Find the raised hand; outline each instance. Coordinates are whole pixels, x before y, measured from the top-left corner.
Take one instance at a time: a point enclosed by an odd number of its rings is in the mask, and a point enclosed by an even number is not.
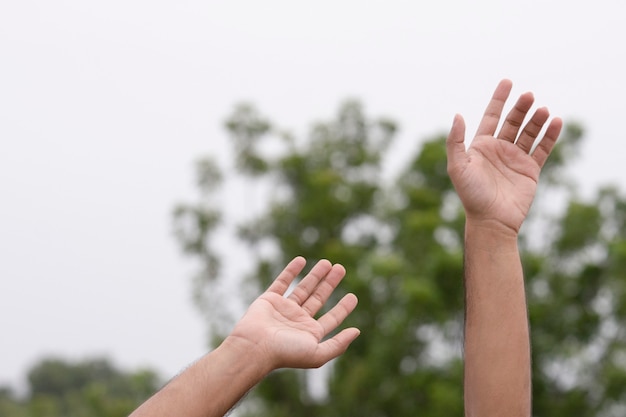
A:
[[[518,249],[518,232],[528,213],[535,195],[540,171],[553,148],[562,127],[562,121],[557,117],[547,124],[544,137],[538,138],[549,118],[549,112],[545,107],[539,108],[524,122],[534,101],[532,93],[522,94],[504,120],[496,136],[502,110],[513,86],[509,80],[503,80],[498,85],[480,123],[475,137],[467,150],[464,143],[465,125],[462,116],[456,116],[447,141],[448,172],[464,207],[466,215],[465,240],[464,286],[465,290],[464,385],[465,415],[469,417],[526,417],[531,415],[531,379],[529,331],[523,272]]]
[[[327,340],[321,340],[339,326],[357,305],[357,298],[352,294],[347,294],[331,309],[317,320],[314,317],[326,302],[345,274],[345,269],[339,264],[332,265],[328,260],[319,261],[299,283],[287,297],[284,296],[291,284],[307,263],[303,257],[297,257],[290,262],[266,291],[252,303],[229,337],[237,339],[237,343],[247,344],[266,361],[271,369],[284,367],[301,368],[309,368],[318,367],[343,353],[354,339],[359,335],[359,330],[355,328],[345,329]]]
[[[548,124],[543,137],[533,149],[538,136],[549,117],[548,109],[544,107],[537,109],[524,126],[523,123],[534,101],[533,93],[526,93],[521,95],[513,108],[506,117],[499,132],[495,135],[504,105],[511,91],[512,83],[508,80],[503,80],[498,85],[479,125],[476,135],[467,151],[464,144],[465,136],[465,124],[461,115],[456,115],[447,142],[448,172],[464,206],[468,220],[495,222],[517,233],[527,215],[534,197],[540,171],[555,144],[562,127],[562,120],[556,117]]]
[[[356,328],[345,329],[327,340],[321,340],[337,327],[356,308],[357,300],[353,294],[346,295],[329,311],[317,320],[313,317],[326,302],[345,274],[345,269],[340,265],[333,265],[325,260],[318,262],[288,297],[284,296],[293,281],[302,270],[306,263],[303,257],[297,257],[289,263],[267,290],[253,302],[246,313],[223,343],[191,365],[132,413],[131,417],[158,417],[162,416],[209,417],[223,416],[254,386],[273,370],[282,367],[307,368],[318,367],[341,354],[360,333]]]

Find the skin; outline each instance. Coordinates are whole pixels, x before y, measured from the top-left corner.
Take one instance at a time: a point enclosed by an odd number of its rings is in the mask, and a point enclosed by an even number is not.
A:
[[[193,364],[132,413],[130,417],[163,416],[210,417],[223,416],[255,385],[273,370],[281,368],[316,368],[341,355],[360,332],[355,328],[345,328],[329,339],[323,340],[327,335],[338,327],[357,305],[357,297],[348,293],[332,308],[318,319],[314,318],[346,274],[343,266],[324,260],[319,261],[288,296],[284,296],[291,284],[305,266],[305,258],[297,257],[290,262],[266,291],[255,300],[222,344]]]
[[[524,120],[534,102],[533,93],[522,94],[504,120],[501,129],[496,133],[503,109],[512,87],[511,81],[503,80],[498,85],[486,109],[475,136],[467,150],[465,146],[465,124],[461,115],[456,115],[447,140],[448,172],[464,207],[466,215],[465,236],[465,281],[466,295],[464,397],[466,417],[526,417],[531,415],[531,384],[529,331],[523,273],[518,250],[518,234],[534,199],[540,172],[554,146],[562,127],[562,120],[556,117],[549,122],[549,110],[544,107],[538,108],[524,125]],[[538,140],[538,134],[545,125],[545,135]],[[531,149],[537,141],[536,147],[531,154]]]
[[[447,141],[448,171],[465,209],[466,215],[465,250],[465,279],[466,297],[464,398],[467,417],[530,416],[531,398],[529,333],[523,276],[517,243],[520,228],[527,215],[535,195],[540,171],[553,147],[563,124],[557,117],[547,124],[546,133],[531,154],[531,149],[550,115],[546,108],[538,108],[525,125],[524,120],[534,101],[532,93],[522,94],[506,118],[499,132],[495,133],[512,86],[511,81],[503,80],[496,89],[469,149],[465,148],[465,124],[461,115],[456,115]],[[291,261],[267,290],[252,303],[247,312],[220,346],[193,364],[132,413],[130,417],[178,415],[188,417],[224,416],[245,393],[276,368],[317,368],[342,354],[359,334],[357,328],[347,328],[325,341],[324,337],[337,328],[356,306],[357,298],[349,293],[319,319],[313,319],[344,276],[346,270],[325,260],[319,261],[286,298],[285,293],[305,265],[305,259],[298,257]]]

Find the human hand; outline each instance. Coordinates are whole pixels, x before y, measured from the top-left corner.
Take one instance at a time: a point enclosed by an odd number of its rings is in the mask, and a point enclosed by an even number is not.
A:
[[[332,265],[328,260],[320,260],[294,289],[288,297],[283,296],[295,278],[302,270],[306,263],[304,258],[296,257],[285,268],[267,290],[252,303],[225,342],[246,346],[250,355],[255,355],[267,365],[268,371],[282,367],[299,368],[315,368],[342,354],[361,331],[355,328],[347,328],[327,340],[321,340],[341,324],[357,305],[357,297],[353,294],[347,294],[329,311],[316,320],[314,316],[321,309],[345,274],[345,269],[339,264]]]
[[[540,171],[553,148],[562,127],[561,118],[554,118],[548,125],[544,136],[531,154],[531,149],[549,116],[549,110],[544,107],[538,108],[520,132],[524,120],[534,101],[532,93],[522,94],[506,118],[497,136],[495,132],[501,117],[502,110],[512,88],[512,83],[508,80],[502,80],[497,87],[479,125],[476,135],[467,151],[464,144],[465,136],[465,124],[462,116],[456,115],[447,140],[448,172],[465,209],[468,221],[495,222],[495,226],[518,233],[533,201]]]

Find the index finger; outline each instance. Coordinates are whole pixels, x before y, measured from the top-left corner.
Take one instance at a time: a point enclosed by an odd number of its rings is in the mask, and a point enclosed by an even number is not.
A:
[[[303,257],[299,256],[288,263],[288,264],[271,284],[266,291],[275,293],[283,296],[297,275],[301,272],[305,265],[306,261]]]
[[[496,130],[506,101],[512,88],[512,82],[507,79],[503,79],[497,86],[491,99],[487,106],[482,119],[476,132],[476,136],[481,136],[485,135],[494,136]]]

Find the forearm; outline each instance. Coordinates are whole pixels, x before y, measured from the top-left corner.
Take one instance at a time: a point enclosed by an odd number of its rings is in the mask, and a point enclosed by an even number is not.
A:
[[[220,417],[225,415],[243,396],[267,374],[270,370],[247,349],[241,347],[227,339],[227,341],[192,365],[174,379],[136,410],[128,417],[159,417],[163,416],[200,417]]]
[[[465,328],[465,370],[464,383],[466,416],[471,417],[529,417],[531,408],[530,354],[528,321],[523,275],[517,244],[517,233],[486,222],[475,223],[469,220],[466,225],[465,254],[466,317]]]

